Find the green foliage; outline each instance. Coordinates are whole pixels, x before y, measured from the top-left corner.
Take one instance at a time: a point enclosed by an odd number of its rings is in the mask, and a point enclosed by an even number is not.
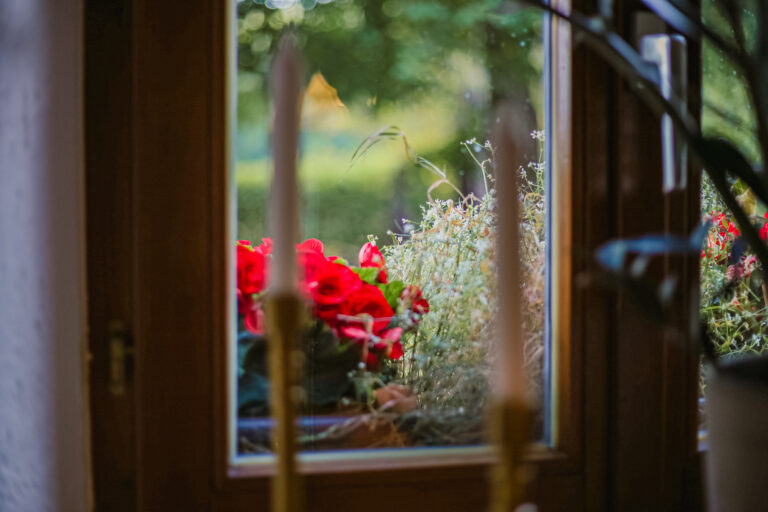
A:
[[[377,149],[350,170],[349,159],[360,139],[383,125],[395,124],[409,133],[423,156],[448,171],[448,178],[465,193],[480,192],[481,177],[476,168],[467,164],[467,150],[459,143],[473,134],[485,133],[489,116],[499,101],[510,95],[530,99],[520,118],[534,130],[543,121],[541,13],[533,9],[520,9],[512,13],[501,13],[501,0],[338,0],[320,3],[308,0],[286,9],[269,9],[263,1],[245,0],[237,4],[238,71],[237,186],[238,238],[258,239],[266,235],[266,206],[268,195],[270,113],[268,79],[270,62],[280,36],[290,28],[296,35],[306,62],[307,80],[320,71],[345,106],[326,110],[312,110],[312,100],[306,100],[302,122],[301,163],[303,236],[322,239],[333,253],[353,259],[362,233],[384,238],[389,230],[402,232],[402,218],[416,218],[433,177],[390,148]],[[436,199],[458,198],[448,187],[431,192]]]
[[[305,395],[301,404],[302,414],[334,413],[338,411],[338,406],[344,399],[354,395],[355,383],[349,379],[348,374],[358,368],[361,358],[361,351],[359,347],[349,343],[342,343],[322,323],[315,323],[301,335],[301,348],[305,356],[302,369],[303,387]],[[239,347],[238,410],[241,417],[256,417],[268,414],[269,390],[269,382],[266,339],[260,336],[251,335],[246,331],[240,335]]]
[[[736,236],[727,236],[725,245],[720,247],[710,243],[704,250],[701,266],[701,317],[708,327],[710,338],[720,356],[730,356],[749,353],[754,354],[762,353],[768,349],[768,308],[763,292],[763,280],[764,276],[753,256],[746,253],[738,264],[730,261]],[[708,180],[704,180],[702,191],[702,209],[706,215],[724,211],[724,206]],[[724,230],[719,224],[715,224],[710,231],[710,241]]]
[[[418,395],[419,407],[401,418],[417,444],[464,444],[482,441],[484,404],[488,395],[488,361],[495,311],[494,195],[490,164],[478,156],[491,147],[463,142],[473,134],[485,134],[491,113],[506,97],[529,100],[518,119],[533,131],[543,123],[541,12],[529,8],[503,14],[501,0],[333,0],[320,4],[310,0],[285,10],[267,9],[263,1],[245,0],[238,3],[238,137],[237,200],[238,238],[257,240],[267,235],[269,121],[268,70],[280,34],[289,29],[295,32],[307,64],[307,81],[316,71],[322,74],[344,105],[336,110],[311,111],[312,103],[305,98],[300,166],[302,189],[302,236],[323,239],[328,253],[356,260],[362,233],[382,240],[392,231],[396,245],[382,248],[388,263],[390,284],[381,287],[391,305],[399,299],[404,281],[419,283],[431,306],[417,333],[407,334],[403,361],[388,361],[379,376],[357,369],[350,374],[360,395],[371,401],[371,390],[382,381],[406,382]],[[526,317],[528,368],[538,396],[543,346],[544,268],[545,264],[543,166],[538,164],[524,171],[523,220],[523,263],[531,315]],[[350,167],[349,157],[360,139],[380,126],[394,124],[410,134],[421,155],[442,172],[446,181],[457,185],[433,188],[434,175],[383,143]],[[361,269],[367,282],[375,280],[376,271]],[[529,159],[537,159],[531,143]]]
[[[708,328],[711,340],[721,356],[763,353],[768,347],[768,311],[762,289],[764,271],[752,263],[742,277],[734,276],[735,266],[729,260],[734,241],[730,239],[724,248],[705,248],[706,253],[701,265],[701,316]],[[704,105],[702,111],[702,131],[706,134],[724,138],[732,142],[751,162],[759,162],[760,154],[756,131],[757,122],[747,82],[742,71],[731,59],[706,40],[702,48],[702,92]],[[737,45],[736,37],[727,20],[727,14],[723,10],[724,3],[713,0],[706,0],[702,5],[702,17],[706,24],[729,41]],[[757,201],[744,182],[737,180],[731,187],[732,193],[739,197],[742,208],[757,224],[766,210],[765,205]],[[708,177],[702,178],[702,214],[706,217],[715,212],[726,212],[727,208]],[[754,6],[748,1],[741,12],[745,42],[749,45],[755,42],[756,20]],[[710,230],[710,240],[721,229],[716,225]]]
[[[525,88],[540,75],[529,57],[540,37],[541,14],[531,9],[512,15],[502,15],[498,11],[501,0],[337,0],[306,10],[299,5],[287,9],[271,9],[257,2],[245,1],[238,4],[238,67],[241,71],[240,92],[241,120],[258,114],[256,92],[263,100],[266,89],[264,81],[278,37],[288,27],[294,27],[311,73],[321,71],[329,82],[334,85],[345,102],[376,97],[379,108],[409,96],[434,93],[436,88],[449,88],[453,85],[433,78],[444,75],[445,62],[457,50],[494,63],[504,62],[504,66],[491,66],[494,82],[518,84]]]
[[[373,267],[364,267],[362,268],[352,267],[352,270],[357,273],[364,282],[374,285],[376,285],[377,281],[377,277],[379,273],[380,269]]]
[[[341,255],[351,261],[356,261],[362,234],[369,233],[385,237],[387,230],[394,228],[393,215],[398,209],[393,196],[395,192],[393,182],[385,182],[381,186],[371,187],[352,179],[343,181],[308,184],[302,194],[302,215],[304,222],[302,238],[319,238],[327,244],[329,253]],[[237,187],[238,239],[258,240],[268,234],[266,216],[268,201],[268,185],[264,183],[252,183],[244,182]],[[411,192],[403,191],[398,198],[399,203],[408,205],[407,210],[417,211],[419,200],[414,197],[420,190],[422,198],[426,187],[413,187]]]
[[[702,45],[702,132],[707,135],[725,138],[738,146],[753,163],[759,161],[760,157],[756,131],[757,123],[751,101],[750,93],[743,73],[730,58],[705,39]],[[705,0],[702,4],[702,19],[714,30],[731,40],[734,36],[721,9],[723,3],[716,0]],[[745,37],[747,41],[754,41],[755,19],[754,9],[747,8],[743,9],[743,25],[746,29]]]
[[[546,165],[544,159],[544,132],[534,132],[533,136],[538,140],[540,152],[538,161],[529,163],[526,169],[521,169],[520,208],[520,255],[522,267],[523,318],[524,348],[525,362],[533,403],[542,403],[546,378],[544,374],[544,367],[546,344],[545,334],[547,281],[547,235]],[[533,427],[541,427],[542,418],[537,416]]]
[[[391,278],[417,284],[430,304],[430,313],[424,316],[418,330],[403,336],[404,361],[395,363],[398,379],[410,386],[418,398],[420,412],[412,416],[414,434],[427,444],[456,444],[480,442],[483,436],[483,420],[489,394],[490,365],[494,352],[497,281],[495,192],[492,188],[481,198],[469,196],[460,201],[434,200],[423,206],[421,220],[407,224],[406,234],[393,234],[393,244],[382,248]],[[544,307],[546,251],[545,232],[544,162],[536,162],[521,170],[521,260],[523,264],[524,322],[526,365],[534,398],[541,398],[544,345]],[[492,154],[486,159],[476,161],[479,166],[487,166],[492,174]],[[491,146],[468,142],[469,147],[492,151]]]
[[[400,298],[404,289],[405,289],[405,284],[401,281],[397,280],[393,280],[386,284],[378,284],[378,286],[382,291],[390,306],[394,309],[396,309],[398,305],[398,301]]]
[[[479,200],[472,199],[458,204],[451,201],[435,201],[424,208],[422,220],[413,229],[408,238],[396,237],[396,244],[382,248],[391,274],[396,279],[417,283],[430,304],[431,313],[424,317],[417,333],[409,335],[404,339],[405,363],[402,369],[402,378],[415,388],[423,402],[432,405],[460,406],[465,404],[456,402],[456,386],[472,382],[466,372],[477,372],[484,377],[487,369],[487,353],[493,338],[493,319],[495,311],[496,278],[494,197],[490,194]],[[422,378],[425,372],[429,372],[427,378]]]
[[[430,313],[424,316],[417,332],[403,336],[404,357],[399,377],[412,388],[424,413],[419,426],[437,438],[427,442],[437,444],[457,435],[453,430],[457,427],[472,438],[463,442],[480,442],[484,409],[489,391],[489,354],[493,349],[496,288],[496,263],[494,237],[494,197],[491,193],[480,200],[470,200],[458,203],[437,200],[424,207],[422,220],[412,226],[409,237],[395,237],[395,244],[383,248],[389,271],[394,278],[418,284],[430,304]],[[448,415],[456,415],[453,422],[443,421]]]

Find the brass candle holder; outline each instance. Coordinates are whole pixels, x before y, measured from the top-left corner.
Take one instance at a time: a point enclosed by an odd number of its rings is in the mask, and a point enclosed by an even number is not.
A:
[[[524,452],[529,439],[529,407],[524,401],[514,398],[496,399],[491,408],[491,426],[490,431],[491,437],[497,449],[498,460],[491,470],[490,478],[491,490],[489,512],[513,512],[517,507],[525,502],[527,491],[527,486],[531,479],[531,468],[522,461]]]
[[[279,294],[267,298],[265,316],[266,320],[269,360],[271,412],[274,422],[272,437],[273,448],[276,453],[276,472],[272,484],[272,512],[300,512],[303,508],[303,493],[297,465],[297,441],[296,422],[297,414],[304,392],[301,386],[301,371],[304,356],[299,345],[303,311],[303,303],[296,294]]]

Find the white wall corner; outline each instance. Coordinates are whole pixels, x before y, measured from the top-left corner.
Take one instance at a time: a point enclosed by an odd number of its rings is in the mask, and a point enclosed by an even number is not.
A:
[[[82,0],[6,0],[0,3],[0,284],[0,502],[0,510],[80,512],[91,508],[88,402],[87,393],[85,269]]]

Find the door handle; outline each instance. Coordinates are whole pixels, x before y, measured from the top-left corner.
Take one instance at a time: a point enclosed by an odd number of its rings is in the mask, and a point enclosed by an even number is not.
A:
[[[678,111],[684,112],[687,107],[687,49],[685,40],[681,35],[658,34],[644,35],[641,40],[641,51],[644,59],[657,65],[659,70],[659,88],[664,98],[671,102]],[[662,158],[663,170],[663,189],[665,193],[685,189],[687,185],[687,148],[679,131],[668,114],[663,114],[661,121]]]
[[[116,320],[112,320],[109,324],[108,330],[109,358],[109,390],[113,397],[118,397],[125,394],[128,369],[128,361],[133,355],[134,351],[129,342],[129,338],[123,322]]]

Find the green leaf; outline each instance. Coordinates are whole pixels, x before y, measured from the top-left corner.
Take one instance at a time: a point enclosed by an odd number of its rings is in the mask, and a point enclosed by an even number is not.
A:
[[[341,398],[354,396],[351,382],[348,373],[356,368],[362,356],[360,347],[347,343],[340,343],[336,336],[320,322],[316,322],[312,328],[302,333],[301,347],[305,357],[302,369],[303,384],[306,394],[305,412],[319,408],[335,406]],[[268,413],[269,382],[266,339],[255,337],[243,358],[242,365],[243,372],[238,379],[238,407],[241,414],[252,415],[254,410],[260,413]]]
[[[753,168],[741,151],[728,141],[711,137],[698,137],[695,142],[696,148],[705,161],[705,169],[710,173],[722,173],[725,179],[727,173],[731,173],[744,183],[763,203],[768,203],[768,186],[763,173]]]
[[[748,215],[752,216],[757,215],[757,200],[756,196],[751,189],[747,189],[736,197],[737,201]]]
[[[390,306],[394,309],[396,309],[398,304],[398,300],[402,294],[402,293],[405,288],[405,284],[401,281],[396,280],[386,284],[378,284],[378,286],[382,291]]]
[[[269,383],[267,378],[263,375],[255,373],[247,373],[238,378],[238,394],[237,399],[238,405],[238,409],[242,414],[251,409],[257,409],[266,411],[269,394]]]
[[[360,268],[354,267],[350,267],[353,271],[357,273],[364,282],[375,285],[377,284],[377,280],[380,269],[376,267],[366,267]]]
[[[340,257],[336,257],[336,259],[332,262],[334,263],[346,266],[350,266],[348,261],[345,259]]]
[[[240,366],[244,373],[256,373],[266,375],[267,371],[267,346],[266,339],[262,337],[255,337],[253,342],[239,349]]]
[[[250,336],[247,332],[241,333],[238,339],[238,345],[237,349],[238,357],[238,377],[242,375],[245,371],[243,367],[244,362],[246,357],[248,353],[256,342],[254,337]]]

